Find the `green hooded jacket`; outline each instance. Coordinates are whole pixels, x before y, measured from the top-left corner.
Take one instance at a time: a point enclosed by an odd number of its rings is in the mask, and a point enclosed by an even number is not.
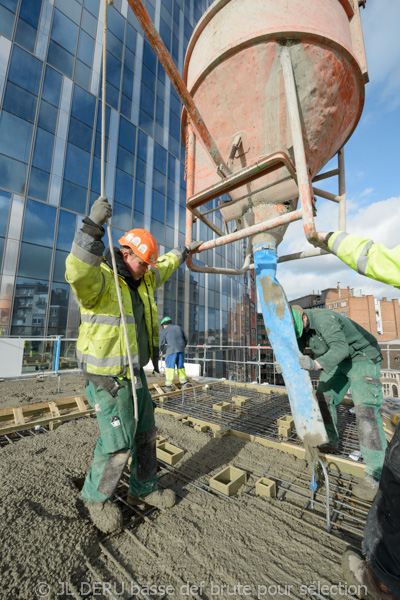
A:
[[[304,312],[307,316],[309,321],[309,327],[304,328],[302,336],[298,340],[299,348],[303,353],[307,346],[312,350],[313,355],[318,361],[327,374],[343,361],[358,361],[375,359],[381,356],[380,347],[375,337],[358,324],[336,312],[324,309],[305,309]]]

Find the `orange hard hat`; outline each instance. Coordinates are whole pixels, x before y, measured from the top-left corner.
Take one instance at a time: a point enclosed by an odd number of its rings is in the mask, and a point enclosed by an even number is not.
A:
[[[155,238],[147,231],[143,229],[133,229],[122,236],[118,241],[120,245],[130,247],[136,255],[147,263],[151,265],[155,264],[158,258],[158,247]]]

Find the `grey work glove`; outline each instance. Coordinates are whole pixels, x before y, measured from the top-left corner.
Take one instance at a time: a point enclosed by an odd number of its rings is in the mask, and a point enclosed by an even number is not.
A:
[[[315,361],[308,355],[303,355],[303,353],[300,357],[299,361],[301,368],[307,370],[311,371],[318,370],[320,369]]]
[[[193,241],[193,242],[186,246],[186,248],[189,253],[192,252],[196,251],[203,243],[203,241]]]
[[[101,228],[106,222],[112,215],[112,208],[108,201],[106,197],[100,196],[94,203],[90,211],[89,218]]]

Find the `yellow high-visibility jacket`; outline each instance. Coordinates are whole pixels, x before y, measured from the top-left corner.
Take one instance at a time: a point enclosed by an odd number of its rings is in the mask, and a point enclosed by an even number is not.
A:
[[[96,240],[84,231],[85,227],[76,233],[71,251],[66,260],[66,279],[70,284],[79,302],[81,314],[81,321],[76,349],[78,361],[83,371],[97,375],[120,376],[127,373],[128,365],[128,358],[113,272],[102,256],[105,247],[100,238]],[[160,257],[155,266],[151,266],[142,278],[138,291],[144,306],[145,321],[148,334],[150,352],[153,357],[153,347],[159,348],[159,330],[157,308],[154,299],[154,291],[166,281],[184,260],[184,255],[177,248]],[[131,355],[134,370],[139,369],[139,359],[135,325],[129,288],[124,278],[119,276],[120,287],[124,312],[126,318]]]
[[[369,239],[339,231],[335,231],[328,239],[328,246],[332,253],[336,255],[346,264],[359,273],[368,277],[388,284],[400,289],[400,244],[392,249],[388,249],[383,243],[375,243]]]

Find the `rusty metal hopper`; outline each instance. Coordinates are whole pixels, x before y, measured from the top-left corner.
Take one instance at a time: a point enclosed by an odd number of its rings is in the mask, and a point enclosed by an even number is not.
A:
[[[368,80],[358,4],[358,0],[306,0],[262,0],[216,0],[197,25],[188,46],[184,68],[184,81],[230,171],[234,174],[251,165],[264,165],[267,157],[276,156],[276,164],[256,180],[248,179],[228,192],[231,200],[243,199],[220,207],[226,221],[239,220],[239,227],[248,227],[294,208],[287,203],[299,196],[298,183],[293,172],[297,166],[282,62],[282,52],[287,53],[293,70],[307,169],[311,179],[345,143],[354,130],[360,118],[364,101],[364,82]],[[219,172],[201,140],[196,138],[192,192],[187,208],[196,208],[216,194],[210,192],[221,183],[221,175],[229,176],[222,168]],[[185,109],[182,118],[182,139],[188,140],[188,121]],[[266,205],[275,204],[275,212]]]

